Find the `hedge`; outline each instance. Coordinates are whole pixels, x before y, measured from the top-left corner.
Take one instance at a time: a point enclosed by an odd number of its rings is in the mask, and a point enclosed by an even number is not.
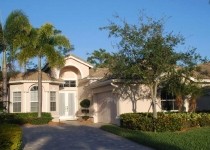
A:
[[[0,150],[19,150],[21,149],[22,137],[22,133],[21,129],[18,125],[6,124],[1,124],[0,127]]]
[[[18,124],[20,125],[28,123],[37,125],[40,124],[46,124],[50,121],[52,120],[51,114],[49,113],[42,113],[41,117],[39,119],[38,117],[38,113],[4,113],[0,114],[0,123]]]
[[[129,129],[145,131],[152,131],[156,130],[157,132],[172,131],[180,131],[189,128],[193,127],[197,127],[210,126],[210,114],[208,113],[158,113],[158,118],[153,120],[152,113],[127,113],[120,115],[120,117],[121,127]]]

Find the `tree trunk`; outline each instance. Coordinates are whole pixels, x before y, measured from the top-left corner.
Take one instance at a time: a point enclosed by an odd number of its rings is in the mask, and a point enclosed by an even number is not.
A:
[[[157,119],[157,112],[156,105],[157,91],[157,82],[156,82],[151,86],[152,96],[152,104],[153,114],[153,118]]]
[[[135,97],[135,95],[131,89],[131,97],[132,105],[132,109],[133,113],[137,113],[136,102],[137,104]]]
[[[3,57],[2,72],[3,82],[2,89],[3,87],[2,95],[3,105],[5,109],[5,106],[7,111],[9,114],[9,101],[7,101],[7,71],[6,56],[6,50],[4,47],[3,53]]]
[[[41,117],[42,109],[42,78],[41,63],[41,56],[38,56],[38,117]]]

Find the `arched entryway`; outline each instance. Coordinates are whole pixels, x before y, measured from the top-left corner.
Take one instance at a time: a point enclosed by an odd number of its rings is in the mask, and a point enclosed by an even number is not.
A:
[[[76,119],[76,112],[78,108],[78,101],[77,97],[78,93],[78,80],[81,79],[81,73],[79,69],[73,66],[66,66],[60,70],[59,78],[63,80],[64,80],[65,83],[62,85],[60,85],[59,98],[59,115],[61,120],[72,120]]]

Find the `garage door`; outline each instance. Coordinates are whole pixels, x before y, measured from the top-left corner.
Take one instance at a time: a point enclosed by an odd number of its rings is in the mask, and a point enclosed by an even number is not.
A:
[[[111,92],[107,92],[105,93],[98,93],[96,96],[97,106],[98,120],[99,122],[108,123],[115,123],[116,121],[117,111],[117,107],[116,102]]]

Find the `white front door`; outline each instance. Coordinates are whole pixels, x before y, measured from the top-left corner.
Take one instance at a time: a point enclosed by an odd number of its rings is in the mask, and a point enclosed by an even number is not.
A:
[[[76,119],[76,115],[75,117],[76,111],[76,102],[75,93],[71,92],[60,92],[59,95],[59,111],[60,119],[63,120],[72,120]]]

